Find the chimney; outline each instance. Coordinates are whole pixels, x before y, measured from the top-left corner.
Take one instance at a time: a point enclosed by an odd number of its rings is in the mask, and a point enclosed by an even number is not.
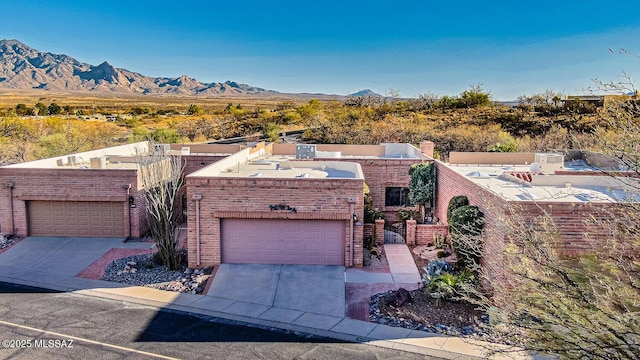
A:
[[[420,149],[423,154],[431,158],[433,158],[434,152],[434,148],[435,144],[433,142],[429,141],[424,141],[420,143]]]
[[[106,166],[105,162],[107,161],[101,157],[94,157],[90,159],[90,168],[93,169],[104,169]]]

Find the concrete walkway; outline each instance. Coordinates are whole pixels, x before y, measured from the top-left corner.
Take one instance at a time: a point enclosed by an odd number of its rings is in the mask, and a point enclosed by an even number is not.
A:
[[[208,295],[184,294],[142,287],[82,278],[72,274],[75,270],[82,271],[65,263],[72,262],[59,251],[71,243],[49,244],[50,255],[32,247],[39,241],[28,238],[23,240],[8,251],[0,255],[0,281],[129,302],[227,319],[249,324],[298,332],[347,341],[364,343],[448,359],[469,359],[488,358],[489,349],[508,348],[503,346],[471,340],[350,319],[343,316],[333,316],[271,306],[267,309],[251,310],[251,306],[241,304],[236,300],[213,296],[216,289],[210,289]],[[392,267],[391,281],[417,278],[417,269],[399,264]],[[496,359],[531,359],[530,355],[520,352],[510,352],[491,356]],[[404,251],[392,248],[389,264],[406,255]],[[77,242],[77,249],[67,248],[72,253],[81,253],[83,248],[91,250],[91,244]],[[109,245],[105,244],[103,254],[109,246],[148,246],[148,244],[140,243],[123,244],[114,242]],[[93,255],[82,257],[82,264],[88,262],[90,258],[99,258],[99,251],[91,251]],[[29,248],[39,253],[30,260],[27,254]],[[246,286],[240,282],[221,286]],[[352,272],[347,271],[345,278]],[[23,247],[23,243],[29,246]]]
[[[384,244],[384,252],[390,268],[390,273],[380,273],[370,272],[360,269],[351,268],[346,270],[346,282],[361,283],[384,283],[407,284],[420,284],[421,278],[412,256],[406,244]]]

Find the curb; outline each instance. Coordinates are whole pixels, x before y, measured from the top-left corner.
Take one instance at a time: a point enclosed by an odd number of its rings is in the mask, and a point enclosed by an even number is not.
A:
[[[201,315],[236,322],[243,325],[283,330],[355,343],[359,343],[446,359],[459,360],[486,359],[486,356],[475,354],[457,352],[453,349],[444,349],[418,345],[413,343],[419,341],[419,338],[412,339],[406,336],[395,339],[382,339],[366,336],[361,336],[332,330],[337,324],[333,326],[328,330],[310,327],[296,324],[273,321],[196,307],[186,304],[174,303],[170,300],[164,301],[147,297],[142,297],[119,293],[122,289],[139,288],[121,284],[104,282],[104,285],[113,284],[109,287],[80,288],[51,283],[0,275],[0,281],[27,286],[37,287],[56,291],[71,292],[79,295],[132,303],[149,306],[159,309],[182,312],[195,315]],[[206,295],[198,295],[175,293],[149,288],[143,288],[151,293],[160,292],[168,298],[173,297],[175,301],[180,297],[199,297],[195,301]],[[516,353],[491,355],[491,358],[520,359],[532,358],[530,356]],[[434,339],[443,338],[442,347],[447,340],[458,338],[446,336],[439,334],[434,334]],[[377,323],[375,327],[389,327]],[[495,344],[485,343],[485,346],[496,346]],[[69,279],[76,278],[69,275]]]

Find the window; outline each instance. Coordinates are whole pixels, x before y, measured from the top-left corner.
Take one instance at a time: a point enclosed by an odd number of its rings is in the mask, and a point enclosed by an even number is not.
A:
[[[404,187],[387,187],[385,194],[385,206],[410,206],[409,197],[409,189]]]

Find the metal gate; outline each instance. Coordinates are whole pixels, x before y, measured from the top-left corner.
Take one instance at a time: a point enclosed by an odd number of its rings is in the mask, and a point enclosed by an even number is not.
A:
[[[401,243],[402,244],[406,243],[406,227],[405,222],[400,222],[396,223],[385,223],[384,230],[384,244],[397,244]]]

